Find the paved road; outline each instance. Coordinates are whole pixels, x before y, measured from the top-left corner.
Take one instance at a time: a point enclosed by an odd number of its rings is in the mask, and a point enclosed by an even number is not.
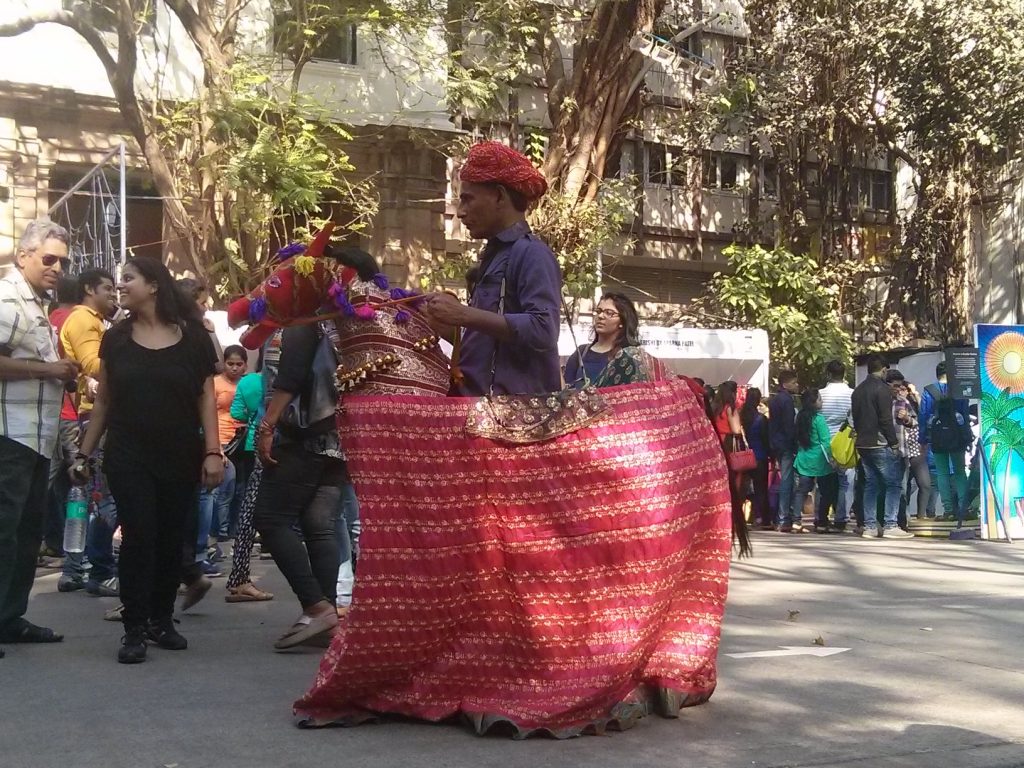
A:
[[[128,668],[114,662],[120,628],[99,618],[110,600],[56,593],[56,574],[39,579],[30,615],[68,634],[61,647],[10,647],[0,666],[0,768],[275,768],[427,766],[441,768],[683,767],[734,768],[789,766],[1004,768],[1024,765],[1024,667],[1021,646],[1024,611],[1024,545],[922,541],[890,542],[843,538],[762,534],[755,541],[756,556],[735,566],[722,649],[719,689],[709,704],[685,711],[675,722],[650,717],[629,732],[562,742],[474,736],[460,726],[393,722],[310,732],[294,728],[289,705],[311,683],[319,657],[314,650],[275,655],[269,645],[298,613],[279,574],[267,562],[256,565],[264,584],[279,594],[270,604],[225,605],[222,581],[180,626],[192,645],[184,654],[151,649],[148,663]],[[813,650],[850,648],[829,657],[733,658],[725,654],[770,651],[787,645]]]

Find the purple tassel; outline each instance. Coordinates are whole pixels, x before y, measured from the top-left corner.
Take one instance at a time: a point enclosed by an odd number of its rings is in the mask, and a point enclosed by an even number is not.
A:
[[[389,294],[391,299],[394,300],[405,298],[407,294],[406,290],[402,288],[397,287],[390,289]]]
[[[304,244],[296,242],[292,242],[278,250],[276,254],[276,258],[281,261],[287,260],[287,259],[305,252],[307,248]]]
[[[410,312],[404,309],[400,309],[396,312],[395,319],[396,323],[405,323],[409,321],[412,316]]]
[[[376,273],[372,279],[372,281],[379,289],[384,290],[389,290],[389,282],[387,276],[382,273]]]
[[[367,302],[358,306],[355,310],[356,317],[365,320],[370,320],[374,319],[376,312],[373,306]]]
[[[267,302],[263,296],[253,299],[250,304],[248,316],[251,323],[256,324],[263,320],[267,312]]]

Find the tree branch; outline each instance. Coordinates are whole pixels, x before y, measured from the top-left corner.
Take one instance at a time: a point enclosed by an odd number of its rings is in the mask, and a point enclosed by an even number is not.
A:
[[[117,76],[118,64],[108,48],[101,34],[86,19],[72,12],[60,10],[45,12],[37,12],[5,24],[0,24],[0,37],[13,37],[28,31],[41,24],[53,23],[72,29],[88,43],[99,59],[111,80]]]

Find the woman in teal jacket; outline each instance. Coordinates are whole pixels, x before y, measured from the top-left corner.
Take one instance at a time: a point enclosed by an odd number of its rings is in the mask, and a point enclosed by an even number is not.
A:
[[[254,458],[254,466],[246,484],[238,516],[238,529],[233,550],[232,569],[226,586],[229,593],[225,598],[227,602],[248,602],[269,600],[273,598],[273,594],[260,589],[251,582],[250,562],[255,536],[253,513],[257,493],[263,469],[258,460]],[[248,424],[245,448],[247,452],[253,452],[257,427],[264,411],[267,392],[271,391],[280,355],[280,330],[264,346],[261,356],[260,372],[248,374],[239,381],[231,408],[232,417]]]
[[[821,412],[822,402],[818,389],[810,388],[802,394],[801,409],[796,419],[796,427],[798,450],[794,465],[797,476],[797,487],[795,497],[795,509],[802,510],[808,494],[817,487],[817,498],[815,506],[815,532],[820,533],[841,532],[843,527],[829,527],[827,515],[829,506],[828,501],[837,491],[838,478],[831,450],[831,435],[825,418]],[[800,532],[807,531],[800,525]],[[792,531],[797,533],[797,525]]]

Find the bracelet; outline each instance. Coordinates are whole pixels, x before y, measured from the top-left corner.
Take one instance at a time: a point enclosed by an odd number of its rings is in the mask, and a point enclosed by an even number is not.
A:
[[[257,429],[257,433],[272,433],[276,430],[276,425],[270,423],[265,419],[261,419]]]
[[[204,459],[213,456],[215,456],[219,458],[223,458],[223,451],[207,451],[205,454]]]

